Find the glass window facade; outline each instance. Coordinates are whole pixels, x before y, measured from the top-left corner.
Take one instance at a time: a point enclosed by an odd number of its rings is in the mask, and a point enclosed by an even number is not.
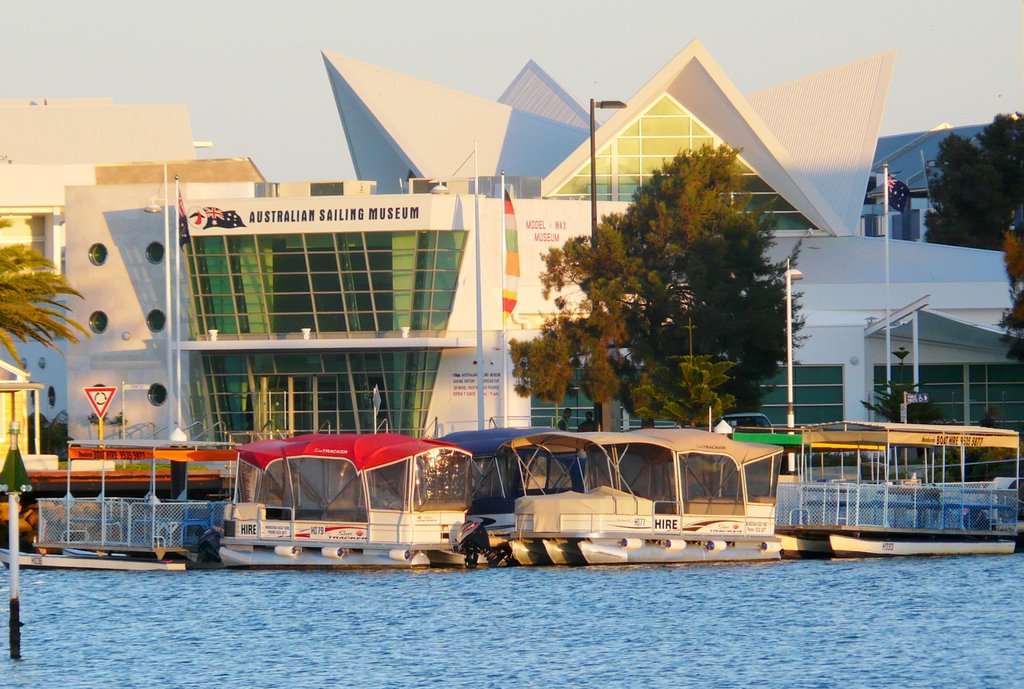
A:
[[[793,365],[793,379],[794,419],[797,424],[825,423],[844,419],[843,366],[827,366]],[[787,390],[786,369],[783,364],[775,377],[763,383],[762,388],[764,392],[760,411],[769,417],[773,425],[785,426],[787,414]],[[739,411],[758,411],[756,410],[735,410]]]
[[[206,389],[203,395],[214,423],[220,423],[227,433],[291,433],[341,431],[371,432],[385,420],[392,431],[416,435],[424,428],[440,360],[440,351],[419,349],[391,351],[319,351],[248,353],[203,353],[202,358]],[[381,398],[380,412],[375,425],[373,406],[373,386],[378,388]]]
[[[665,94],[646,111],[625,127],[615,138],[596,152],[595,163],[596,195],[599,200],[628,202],[655,171],[683,151],[697,151],[706,146],[715,147],[724,143],[671,96]],[[746,171],[744,190],[752,194],[750,206],[771,211],[780,230],[802,230],[815,229],[813,225],[760,178],[755,171],[745,165],[740,157]],[[590,163],[589,159],[553,196],[560,197],[590,197]]]
[[[375,337],[408,329],[422,336],[441,335],[447,329],[466,243],[465,230],[337,233],[242,234],[227,236],[194,236],[189,254],[193,333],[218,332],[218,339],[271,339],[308,330],[313,339],[356,336]],[[321,431],[372,432],[375,427],[417,435],[424,429],[441,351],[403,349],[396,351],[367,350],[204,353],[201,357],[204,377],[199,402],[211,422],[226,433],[295,433]],[[379,389],[382,402],[378,418],[373,418],[373,386]]]
[[[1024,368],[1018,363],[1009,362],[1004,364],[947,364],[923,365],[919,366],[920,391],[929,394],[929,401],[943,409],[943,421],[954,424],[977,424],[985,415],[987,410],[992,409],[996,427],[1018,430],[1024,427]],[[909,363],[903,365],[897,364],[891,366],[891,379],[897,383],[911,383],[913,379],[913,366]],[[874,384],[876,391],[884,388],[885,366],[874,366]]]
[[[266,335],[297,332],[306,327],[318,335],[393,332],[407,326],[413,331],[437,333],[446,329],[454,297],[466,241],[465,231],[409,231],[395,232],[308,233],[194,237],[190,257],[196,333],[216,329],[220,335]]]

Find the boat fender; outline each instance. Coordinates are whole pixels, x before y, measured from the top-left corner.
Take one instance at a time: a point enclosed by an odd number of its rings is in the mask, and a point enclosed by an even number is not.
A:
[[[682,539],[670,539],[665,541],[664,542],[666,550],[677,551],[685,549],[687,542]]]
[[[727,547],[727,543],[723,541],[714,540],[710,540],[706,543],[705,547],[707,551],[717,553],[724,552]]]
[[[274,547],[275,554],[282,557],[293,559],[297,557],[301,552],[301,548],[297,546],[292,546],[280,545]]]
[[[321,555],[326,558],[331,559],[341,559],[348,553],[347,549],[339,547],[323,547],[321,550]]]
[[[403,562],[410,560],[413,556],[413,550],[396,548],[389,550],[388,555],[392,560]]]
[[[619,545],[627,550],[635,550],[643,547],[644,543],[644,539],[630,538],[623,538],[619,540]]]
[[[765,553],[773,554],[776,553],[781,552],[781,542],[762,542],[760,545],[760,550]]]

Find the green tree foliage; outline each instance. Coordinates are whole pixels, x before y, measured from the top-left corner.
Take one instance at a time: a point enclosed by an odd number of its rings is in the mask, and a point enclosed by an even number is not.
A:
[[[862,405],[879,417],[890,422],[897,423],[901,422],[901,407],[904,393],[914,393],[916,385],[891,381],[886,389],[875,390],[875,402],[861,401]],[[907,423],[929,424],[939,422],[943,418],[942,408],[931,402],[907,405]]]
[[[50,418],[40,414],[40,449],[43,454],[54,454],[62,461],[67,459],[67,446],[70,439],[68,432],[68,416],[65,410]],[[31,448],[35,447],[35,424],[30,422],[28,430],[28,443]]]
[[[641,384],[633,390],[633,401],[636,413],[643,417],[670,420],[682,426],[701,426],[706,425],[710,408],[712,417],[719,417],[734,404],[734,398],[728,394],[718,394],[717,389],[729,381],[728,371],[734,366],[732,361],[712,361],[710,355],[692,356],[686,355],[671,357],[671,362],[676,366],[659,366],[643,375]]]
[[[1000,323],[1007,331],[1004,339],[1009,345],[1008,357],[1024,361],[1024,237],[1020,231],[1006,233],[1004,240],[1004,259],[1008,277],[1011,300],[1011,306],[1003,315]]]
[[[929,178],[929,196],[932,208],[927,215],[927,242],[996,250],[1003,248],[1004,234],[1011,226],[1015,210],[1024,202],[1024,120],[1015,116],[999,115],[972,141],[954,134],[941,141],[936,161],[939,173]]]
[[[556,312],[533,342],[513,345],[518,394],[537,394],[549,401],[561,400],[569,384],[566,370],[579,366],[587,395],[601,403],[618,394],[627,407],[633,411],[632,388],[639,383],[642,370],[677,369],[672,359],[681,355],[709,356],[713,362],[733,361],[732,377],[721,388],[745,409],[760,406],[760,381],[774,375],[785,356],[785,264],[771,264],[765,256],[773,241],[774,224],[771,216],[751,207],[742,187],[742,171],[737,162],[737,151],[723,147],[679,154],[638,191],[625,213],[609,216],[601,223],[594,238],[576,237],[545,255],[545,269],[541,277],[546,297],[557,291]]]
[[[68,307],[61,302],[61,297],[82,295],[71,287],[64,276],[54,272],[52,263],[36,250],[21,244],[0,247],[0,342],[11,356],[18,359],[15,341],[26,342],[32,340],[58,350],[57,340],[62,338],[74,343],[79,342],[77,334],[86,332],[81,325],[68,317]]]

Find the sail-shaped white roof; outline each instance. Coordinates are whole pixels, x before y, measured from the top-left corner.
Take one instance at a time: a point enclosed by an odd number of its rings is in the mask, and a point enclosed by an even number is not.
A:
[[[753,108],[791,155],[794,165],[816,188],[838,216],[845,228],[856,228],[862,212],[866,181],[869,176],[895,60],[895,51],[889,51],[866,59],[821,72],[790,83],[748,95],[747,99]]]
[[[510,174],[525,176],[542,176],[588,135],[586,130],[531,113],[325,51],[323,55],[356,170],[360,178],[377,180],[380,192],[398,191],[398,180],[410,176],[442,179],[472,176],[474,169],[471,157],[476,145],[478,171],[481,176],[495,176],[503,169]]]
[[[732,83],[699,41],[693,40],[597,130],[596,143],[600,149],[660,98],[669,94],[724,142],[741,151],[741,156],[765,182],[817,228],[833,236],[855,235],[894,62],[894,53],[888,52],[745,97]],[[324,58],[358,177],[377,180],[380,192],[398,191],[405,177],[464,178],[473,174],[472,153],[476,145],[478,174],[491,177],[503,171],[510,175],[543,177],[542,195],[550,196],[589,162],[589,116],[573,98],[531,60],[496,103],[335,54],[323,52]]]

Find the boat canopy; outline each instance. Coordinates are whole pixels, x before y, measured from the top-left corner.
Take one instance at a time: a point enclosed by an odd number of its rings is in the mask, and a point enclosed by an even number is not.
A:
[[[430,439],[417,439],[394,433],[374,434],[307,434],[285,439],[261,440],[239,447],[239,460],[263,470],[274,460],[295,457],[331,457],[351,461],[359,471],[383,466],[435,448],[454,447],[451,443]]]
[[[476,457],[492,457],[496,454],[499,447],[510,440],[523,436],[543,433],[552,430],[546,427],[514,428],[498,427],[480,430],[459,431],[451,433],[440,438],[441,441],[453,444],[472,453]]]
[[[469,503],[471,454],[462,449],[442,441],[417,439],[396,433],[368,434],[308,434],[287,439],[258,441],[239,448],[239,471],[235,495],[239,502],[254,502],[286,510],[294,519],[367,521],[368,510],[423,511],[464,511]]]
[[[793,432],[781,431],[762,433],[756,432],[735,434],[734,438],[779,444],[797,444],[809,446],[813,449],[844,449],[883,450],[887,446],[916,447],[957,447],[1018,449],[1019,433],[1013,430],[975,426],[912,424],[904,424],[888,422],[853,422],[841,421],[800,427]]]
[[[741,464],[747,464],[781,452],[777,445],[761,442],[750,442],[734,440],[724,435],[696,429],[638,429],[634,434],[657,442],[678,452],[698,452],[728,455]]]

